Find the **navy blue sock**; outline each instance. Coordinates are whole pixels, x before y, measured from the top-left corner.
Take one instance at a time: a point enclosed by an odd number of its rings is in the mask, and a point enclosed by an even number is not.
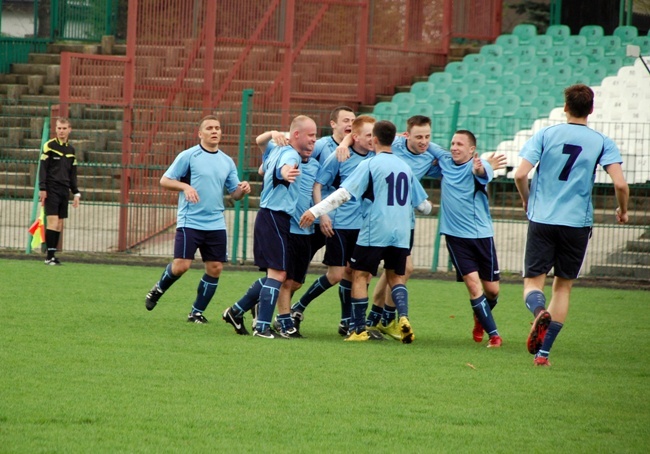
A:
[[[351,297],[352,315],[352,320],[350,326],[350,330],[353,330],[359,333],[363,332],[366,328],[365,320],[368,303],[368,297],[363,298],[359,299]]]
[[[259,308],[257,316],[256,330],[261,332],[270,326],[273,314],[278,297],[281,285],[280,281],[267,277],[261,289],[259,296]]]
[[[198,285],[197,292],[197,297],[192,308],[192,313],[204,312],[217,289],[219,280],[219,277],[212,277],[207,274],[204,274]]]
[[[490,308],[492,311],[497,304],[498,302],[498,297],[491,299],[486,297],[487,302]]]
[[[305,308],[309,305],[309,303],[319,296],[331,287],[333,286],[328,280],[326,275],[322,275],[315,281],[312,284],[306,292],[291,308],[292,311],[296,311],[303,312]]]
[[[402,284],[398,284],[393,287],[391,293],[392,299],[395,304],[397,312],[400,317],[408,317],[408,291],[406,287]]]
[[[471,306],[480,323],[483,328],[488,334],[490,336],[498,335],[498,331],[485,295],[481,295],[481,296],[475,299],[470,299]]]
[[[385,305],[383,309],[382,318],[382,324],[385,326],[389,325],[396,317],[396,307],[387,305]]]
[[[182,276],[177,276],[172,273],[172,265],[170,262],[166,267],[159,280],[158,285],[163,292],[173,285],[172,284],[178,280]]]
[[[351,291],[352,283],[349,281],[344,279],[339,282],[339,295],[341,306],[341,320],[344,324],[347,321],[349,324],[352,317],[352,304]]]
[[[555,321],[551,321],[547,330],[541,347],[537,355],[544,357],[548,357],[553,344],[556,338],[563,326],[563,324]]]
[[[247,291],[232,307],[233,311],[235,312],[235,316],[238,316],[249,310],[256,304],[259,302],[259,298],[262,287],[267,277],[264,277],[257,280],[251,285]]]
[[[525,295],[525,302],[526,306],[530,312],[532,312],[535,317],[539,314],[540,311],[545,310],[545,306],[546,300],[545,296],[543,292],[539,290],[534,290]]]
[[[278,314],[277,319],[281,326],[282,331],[287,331],[294,327],[293,319],[291,317],[289,313],[285,314]]]
[[[373,304],[369,313],[367,317],[366,324],[369,327],[374,327],[378,325],[381,321],[383,312],[383,308]]]

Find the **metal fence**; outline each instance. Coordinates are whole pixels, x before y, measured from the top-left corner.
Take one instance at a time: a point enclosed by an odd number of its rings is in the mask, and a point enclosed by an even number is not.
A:
[[[170,108],[167,115],[176,128],[164,138],[145,149],[146,133],[155,123],[157,111],[150,106],[134,119],[133,152],[128,160],[123,154],[121,109],[101,108],[91,105],[73,105],[70,111],[73,128],[71,142],[76,148],[79,161],[79,182],[83,196],[81,208],[71,210],[64,232],[64,249],[70,251],[97,252],[124,252],[131,255],[154,256],[172,256],[172,251],[177,194],[161,190],[158,181],[172,158],[180,151],[196,143],[196,124],[202,113],[201,109]],[[24,250],[28,240],[27,230],[32,220],[35,176],[44,119],[52,108],[46,105],[1,105],[0,121],[11,128],[2,128],[3,140],[0,155],[0,247]],[[592,276],[643,278],[650,262],[646,248],[650,215],[650,183],[631,184],[630,225],[619,226],[614,223],[615,198],[611,184],[597,183],[594,192],[596,225],[583,272]],[[520,271],[527,223],[508,169],[489,186],[495,229],[495,239],[503,273]],[[279,124],[271,122],[253,126],[248,116],[246,131],[239,129],[241,110],[222,110],[217,112],[223,120],[224,132],[221,148],[241,164],[242,178],[253,179],[261,156],[254,143],[255,136],[267,129],[277,129]],[[252,260],[252,233],[260,184],[253,182],[254,193],[236,208],[228,199],[227,219],[232,260]],[[450,269],[444,239],[436,250],[437,216],[418,217],[413,255],[416,267],[441,271]],[[439,181],[426,180],[425,185],[436,208],[439,203]],[[624,166],[628,180],[635,181],[635,169]],[[134,179],[146,180],[146,191],[133,184]],[[329,134],[329,128],[321,123],[318,130],[321,135]],[[316,117],[328,113],[312,110],[303,113]],[[516,164],[511,156],[508,163],[514,168]]]

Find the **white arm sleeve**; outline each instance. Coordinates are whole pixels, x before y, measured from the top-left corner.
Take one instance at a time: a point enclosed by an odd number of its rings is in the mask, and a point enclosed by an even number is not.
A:
[[[335,209],[351,199],[351,194],[344,188],[340,188],[319,203],[309,209],[310,212],[317,218]]]
[[[425,215],[429,215],[430,214],[432,210],[432,206],[427,199],[421,203],[421,204],[416,207],[416,211],[420,213]]]

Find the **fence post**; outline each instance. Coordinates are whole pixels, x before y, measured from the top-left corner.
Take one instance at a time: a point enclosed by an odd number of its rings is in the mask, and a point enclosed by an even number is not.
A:
[[[240,114],[239,143],[238,161],[237,168],[238,178],[242,181],[244,173],[243,169],[245,157],[245,147],[248,115],[250,108],[250,100],[254,93],[254,89],[244,89],[242,93],[242,106]],[[240,230],[241,202],[235,200],[235,214],[233,230],[233,244],[231,256],[231,263],[237,264],[237,254],[239,243]],[[247,203],[248,195],[244,195],[246,201]],[[246,208],[249,205],[246,203]],[[247,234],[244,231],[244,236]]]
[[[36,163],[37,167],[36,168],[33,198],[33,206],[29,225],[31,225],[36,219],[38,215],[39,199],[39,184],[40,162],[40,155],[46,142],[48,141],[50,132],[49,133],[50,125],[50,117],[45,118],[42,133],[41,144],[39,150],[39,158]],[[32,252],[30,235],[28,238],[26,250],[26,255]]]

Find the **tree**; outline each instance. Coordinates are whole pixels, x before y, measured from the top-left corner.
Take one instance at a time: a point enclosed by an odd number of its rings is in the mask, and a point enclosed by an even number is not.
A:
[[[51,25],[50,21],[51,13],[51,0],[40,0],[38,3],[38,9],[37,13],[38,21],[38,27],[37,36],[40,38],[49,38],[51,33]]]

